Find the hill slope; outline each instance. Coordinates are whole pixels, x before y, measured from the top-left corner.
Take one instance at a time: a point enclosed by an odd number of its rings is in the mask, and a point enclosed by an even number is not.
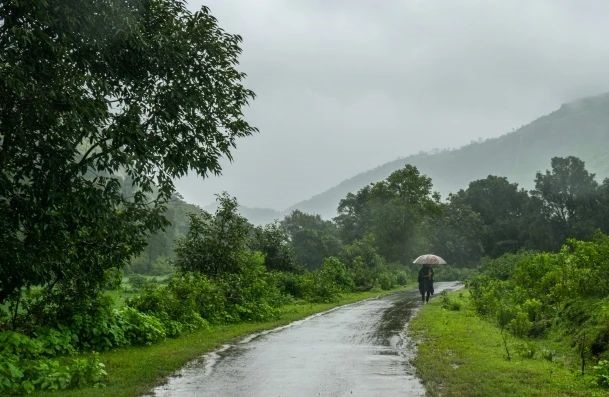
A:
[[[431,177],[434,183],[434,188],[444,196],[467,186],[470,181],[483,178],[490,174],[504,176],[526,188],[532,188],[536,171],[549,169],[551,157],[573,155],[582,158],[590,171],[595,172],[600,179],[609,176],[609,94],[582,99],[562,106],[557,110],[503,136],[478,143],[470,144],[458,149],[432,154],[420,154],[396,160],[355,176],[320,194],[292,206],[289,210],[298,209],[306,212],[317,213],[327,218],[335,216],[338,203],[347,193],[356,191],[368,184],[385,178],[392,172],[408,163],[417,166],[421,172]]]

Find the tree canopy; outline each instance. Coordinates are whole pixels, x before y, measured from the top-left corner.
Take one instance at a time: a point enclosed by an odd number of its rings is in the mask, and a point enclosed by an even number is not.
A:
[[[121,266],[142,249],[147,235],[165,225],[163,215],[164,205],[174,192],[173,180],[192,169],[201,175],[220,172],[219,157],[230,157],[237,138],[252,134],[256,130],[244,120],[242,110],[255,94],[241,84],[245,75],[237,70],[241,37],[224,32],[206,7],[195,13],[188,11],[181,0],[126,0],[76,1],[55,2],[3,1],[0,5],[0,192],[0,301],[29,285],[68,286],[75,291],[95,291],[107,270]]]
[[[344,241],[349,243],[362,238],[370,233],[374,235],[374,241],[378,250],[390,261],[409,263],[417,253],[428,246],[428,241],[420,238],[426,234],[422,231],[429,223],[429,219],[439,214],[440,209],[439,200],[439,195],[432,193],[432,183],[430,178],[421,174],[416,167],[407,164],[403,169],[393,172],[387,179],[370,185],[362,189],[355,194],[350,194],[340,202],[338,209],[339,214],[336,221]]]

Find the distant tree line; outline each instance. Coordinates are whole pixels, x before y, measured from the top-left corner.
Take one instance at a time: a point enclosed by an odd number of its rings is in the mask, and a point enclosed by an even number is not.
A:
[[[535,175],[535,188],[529,191],[520,188],[505,177],[493,176],[471,182],[468,187],[450,195],[446,201],[441,201],[439,195],[432,192],[432,181],[410,164],[393,173],[385,180],[368,185],[357,192],[348,194],[339,204],[337,217],[329,221],[296,210],[280,223],[287,233],[298,263],[312,270],[320,264],[323,257],[331,255],[344,256],[356,247],[364,246],[387,263],[408,264],[422,252],[435,252],[456,266],[476,266],[483,257],[496,258],[506,253],[524,250],[557,250],[567,238],[590,239],[596,231],[609,232],[609,178],[598,184],[594,175],[588,172],[583,161],[575,157],[556,157],[551,160],[551,168]]]
[[[422,252],[435,252],[457,266],[476,266],[483,257],[496,258],[506,253],[524,250],[551,251],[558,249],[568,238],[590,239],[596,230],[609,232],[609,179],[598,184],[594,175],[588,172],[583,161],[575,157],[552,158],[550,169],[535,175],[535,189],[527,191],[504,177],[490,175],[486,178],[471,182],[468,187],[452,194],[444,202],[432,189],[432,181],[410,164],[394,172],[387,179],[369,185],[341,200],[338,209],[338,216],[332,220],[324,220],[320,216],[296,210],[277,223],[256,227],[248,224],[250,247],[266,254],[268,268],[274,270],[317,269],[326,257],[339,257],[349,263],[356,259],[368,264],[375,263],[407,265]],[[150,274],[172,271],[172,267],[166,265],[175,257],[174,243],[177,238],[188,233],[188,213],[204,213],[176,198],[168,213],[174,226],[151,237],[147,249],[130,267],[131,271]],[[194,225],[198,225],[198,217],[190,218]]]

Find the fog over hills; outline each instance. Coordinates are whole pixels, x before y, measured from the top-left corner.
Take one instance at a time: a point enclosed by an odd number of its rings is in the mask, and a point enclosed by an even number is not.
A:
[[[500,137],[469,144],[457,149],[413,155],[388,162],[378,167],[354,176],[311,198],[300,202],[283,211],[265,208],[240,207],[240,212],[255,224],[264,224],[282,218],[294,209],[319,214],[328,219],[335,216],[339,201],[350,192],[355,192],[370,183],[379,181],[406,164],[416,165],[421,172],[432,178],[435,190],[441,193],[444,199],[450,193],[466,187],[469,182],[491,175],[506,176],[510,181],[519,183],[523,188],[533,188],[535,173],[549,168],[551,157],[572,155],[583,158],[588,169],[596,174],[599,181],[609,176],[609,93],[585,98],[565,104],[555,111]],[[205,209],[214,210],[216,206],[212,205]]]
[[[327,219],[335,216],[338,203],[347,193],[356,191],[368,184],[384,179],[392,172],[408,164],[416,165],[421,172],[431,177],[434,184],[434,189],[446,197],[449,193],[465,187],[473,180],[484,178],[489,174],[509,177],[510,181],[519,183],[522,187],[532,188],[536,171],[549,169],[551,157],[573,155],[580,157],[585,161],[588,169],[597,174],[599,180],[609,176],[609,93],[582,99],[563,105],[557,110],[503,136],[467,145],[458,149],[426,154],[418,154],[392,161],[346,180],[336,186],[309,199],[298,203],[289,208],[285,213],[297,209],[307,212],[320,214]]]

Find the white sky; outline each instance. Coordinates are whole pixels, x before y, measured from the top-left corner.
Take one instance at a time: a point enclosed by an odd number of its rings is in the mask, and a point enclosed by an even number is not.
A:
[[[435,148],[455,148],[477,139],[502,135],[576,98],[609,91],[609,1],[575,0],[484,1],[464,0],[334,0],[191,0],[188,5],[193,11],[205,3],[226,31],[242,35],[244,39],[240,70],[248,74],[246,83],[258,96],[246,113],[248,121],[260,129],[260,134],[238,141],[233,163],[224,162],[223,176],[204,179],[191,175],[178,182],[178,189],[189,202],[205,205],[214,200],[213,194],[226,190],[247,206],[283,209],[319,193],[356,174],[400,157]]]

